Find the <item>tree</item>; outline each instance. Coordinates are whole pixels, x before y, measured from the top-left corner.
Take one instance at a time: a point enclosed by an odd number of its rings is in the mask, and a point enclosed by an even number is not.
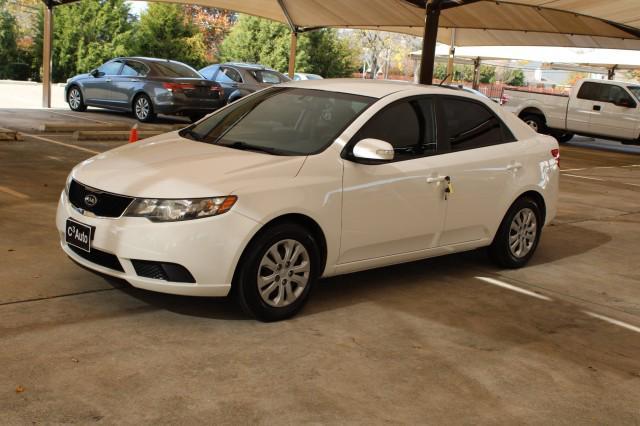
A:
[[[242,15],[220,47],[220,61],[237,61],[262,64],[283,72],[287,71],[290,51],[290,38],[291,34],[289,28],[282,24],[268,20],[250,16]],[[326,77],[340,77],[350,75],[354,68],[354,53],[348,45],[347,41],[339,37],[336,30],[330,29],[322,29],[298,35],[296,58],[296,70],[300,72],[316,73]]]
[[[100,65],[107,60],[114,57],[128,55],[131,43],[132,19],[129,13],[129,7],[124,0],[84,0],[80,2],[55,7],[54,17],[54,34],[52,58],[53,63],[52,74],[53,81],[63,81],[76,74],[86,72]],[[37,69],[41,69],[44,13],[40,12],[35,44],[34,65]]]
[[[219,56],[219,48],[223,40],[229,33],[232,27],[237,20],[237,13],[226,10],[194,5],[184,5],[184,11],[189,18],[203,35],[206,51],[206,58],[208,62],[215,62]]]
[[[509,79],[504,82],[507,84],[513,86],[525,86],[526,84],[524,72],[522,70],[516,69],[518,70],[514,70]]]
[[[17,41],[18,35],[18,29],[16,19],[6,8],[6,0],[0,0],[0,59],[0,67],[16,60],[18,55]]]
[[[206,54],[207,50],[205,44],[203,34],[199,32],[198,27],[189,19],[182,6],[176,4],[160,3],[150,3],[147,9],[141,16],[137,27],[132,50],[136,54],[176,60],[186,63],[198,69],[207,64]]]

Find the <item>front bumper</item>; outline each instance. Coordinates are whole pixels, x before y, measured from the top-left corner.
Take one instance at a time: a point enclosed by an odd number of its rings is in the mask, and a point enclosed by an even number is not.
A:
[[[63,192],[59,202],[56,217],[56,223],[62,248],[69,257],[80,265],[100,273],[123,279],[135,287],[158,292],[182,295],[199,296],[225,296],[229,293],[236,265],[246,244],[257,228],[259,223],[231,211],[222,215],[209,218],[169,223],[153,223],[144,218],[127,217],[113,218],[102,218],[86,216],[75,210]],[[76,253],[65,243],[65,228],[68,217],[95,228],[93,239],[91,244],[92,248],[116,256],[122,267],[122,271],[99,265]],[[139,276],[131,260],[143,260],[178,264],[186,268],[195,279],[195,283],[175,282]]]

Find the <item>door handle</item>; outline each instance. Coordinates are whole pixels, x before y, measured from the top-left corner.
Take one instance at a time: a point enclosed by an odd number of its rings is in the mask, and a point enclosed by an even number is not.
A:
[[[113,80],[109,78],[107,78],[106,77],[105,82],[110,82]]]
[[[511,164],[506,167],[507,170],[510,171],[516,171],[522,167],[522,164],[518,162]]]
[[[599,105],[594,105],[593,108],[594,111],[599,111],[601,110],[601,106]]]
[[[434,183],[443,182],[447,180],[447,176],[438,176],[436,177],[430,177],[426,179],[427,183],[431,184]]]

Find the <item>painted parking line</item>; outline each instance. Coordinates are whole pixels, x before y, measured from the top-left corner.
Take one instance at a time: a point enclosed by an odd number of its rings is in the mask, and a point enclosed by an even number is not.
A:
[[[590,316],[601,320],[618,326],[635,332],[640,333],[640,328],[622,321],[617,320],[612,318],[587,311],[582,311],[586,314]]]
[[[547,301],[552,301],[552,299],[546,296],[527,290],[490,277],[486,277],[476,276],[477,279],[490,284],[503,288],[507,289],[536,298]]]
[[[582,176],[571,174],[565,173],[564,176],[566,176],[578,178],[590,180],[602,181],[606,181],[607,180],[599,178]]]
[[[51,113],[62,115],[75,118],[91,121],[102,124],[111,124],[113,123],[97,120],[92,118],[84,117],[68,113],[59,112],[55,111],[47,111]]]
[[[583,171],[588,169],[586,168],[576,168],[572,169],[562,169],[560,170],[562,173],[570,171]]]
[[[30,197],[27,195],[16,191],[4,186],[0,186],[0,192],[8,194],[20,199],[27,199]]]
[[[31,134],[23,133],[23,135],[29,137],[42,141],[62,146],[94,154],[100,154],[100,152],[96,151],[86,148],[53,140],[53,139],[46,138],[41,136]]]

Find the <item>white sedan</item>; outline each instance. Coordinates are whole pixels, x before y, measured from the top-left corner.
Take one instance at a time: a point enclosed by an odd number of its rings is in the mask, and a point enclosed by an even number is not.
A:
[[[185,129],[123,146],[86,160],[72,170],[59,202],[56,221],[63,251],[77,263],[97,272],[122,278],[137,288],[182,295],[225,296],[232,290],[245,311],[263,321],[289,318],[303,306],[317,279],[488,246],[491,258],[504,268],[523,267],[535,252],[542,230],[555,216],[559,174],[559,153],[556,139],[535,133],[522,121],[487,99],[451,88],[361,80],[319,80],[284,84],[244,97]]]

